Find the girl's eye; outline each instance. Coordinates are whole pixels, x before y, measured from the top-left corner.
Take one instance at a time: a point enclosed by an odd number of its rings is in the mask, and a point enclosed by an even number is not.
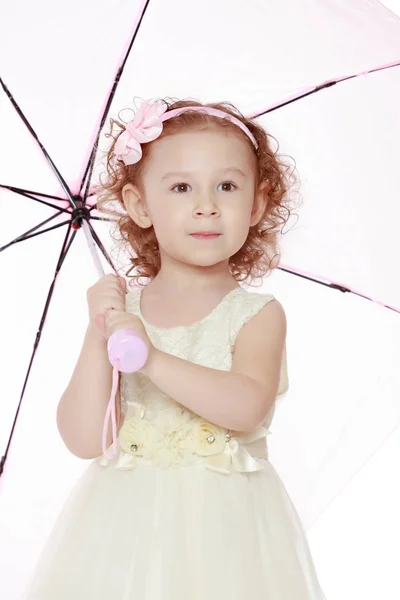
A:
[[[176,185],[171,189],[176,193],[185,193],[189,190],[190,186],[188,184],[184,183],[180,183]]]
[[[234,183],[228,181],[220,184],[217,189],[222,191],[229,192],[233,191],[238,188],[237,187]]]

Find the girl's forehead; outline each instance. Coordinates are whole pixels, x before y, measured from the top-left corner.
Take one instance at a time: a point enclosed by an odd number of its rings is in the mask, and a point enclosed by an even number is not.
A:
[[[189,168],[208,164],[216,166],[220,163],[228,166],[234,165],[238,168],[250,168],[254,163],[253,153],[240,130],[237,135],[229,129],[215,128],[185,130],[171,134],[165,134],[151,144],[148,160],[148,170],[163,168],[174,170],[177,166]]]

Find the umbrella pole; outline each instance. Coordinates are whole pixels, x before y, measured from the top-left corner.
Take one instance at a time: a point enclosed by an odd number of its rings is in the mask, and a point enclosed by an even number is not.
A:
[[[91,234],[89,226],[86,220],[84,218],[82,221],[82,226],[89,248],[89,250],[93,259],[99,278],[103,277],[106,274],[101,263],[99,255],[96,248],[95,242]]]

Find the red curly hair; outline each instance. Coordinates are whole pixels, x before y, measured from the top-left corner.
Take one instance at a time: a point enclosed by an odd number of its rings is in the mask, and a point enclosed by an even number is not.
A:
[[[278,154],[278,144],[261,126],[246,118],[232,104],[224,103],[204,104],[192,101],[170,101],[164,100],[168,106],[168,111],[183,107],[200,106],[215,108],[232,115],[244,123],[256,139],[257,150],[245,134],[235,125],[228,120],[212,116],[202,112],[187,111],[163,123],[162,135],[169,135],[189,129],[218,128],[230,129],[247,141],[256,160],[258,185],[266,182],[265,193],[268,197],[265,210],[259,223],[249,229],[248,237],[240,250],[230,257],[229,264],[232,276],[239,282],[252,282],[269,274],[279,263],[280,256],[278,244],[278,237],[291,216],[289,190],[296,181],[295,167],[285,163]],[[158,273],[161,267],[159,247],[153,227],[142,229],[126,213],[122,198],[122,189],[128,183],[140,185],[140,175],[148,159],[151,143],[142,144],[142,158],[137,164],[127,166],[121,161],[115,160],[115,144],[119,136],[126,128],[122,122],[111,119],[109,136],[113,139],[106,156],[106,172],[100,180],[100,185],[96,191],[98,196],[97,209],[116,220],[117,236],[113,238],[122,246],[126,246],[133,255],[130,259],[132,265],[126,276],[133,270],[137,271],[130,277],[137,280],[141,278],[153,279]],[[276,142],[276,151],[272,149],[270,139]]]

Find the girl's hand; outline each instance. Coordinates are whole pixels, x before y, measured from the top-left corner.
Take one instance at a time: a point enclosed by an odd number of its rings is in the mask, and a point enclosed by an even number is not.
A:
[[[108,274],[97,281],[95,285],[88,289],[87,294],[87,299],[89,311],[89,317],[90,325],[95,325],[101,332],[104,328],[104,321],[107,309],[113,309],[117,311],[125,311],[126,282],[123,277],[118,277],[112,274]]]
[[[130,329],[136,332],[146,344],[148,351],[148,357],[146,365],[155,352],[155,348],[149,338],[146,330],[140,318],[132,313],[113,310],[107,310],[106,313],[105,322],[103,332],[107,340],[110,338],[113,333],[120,329]]]

